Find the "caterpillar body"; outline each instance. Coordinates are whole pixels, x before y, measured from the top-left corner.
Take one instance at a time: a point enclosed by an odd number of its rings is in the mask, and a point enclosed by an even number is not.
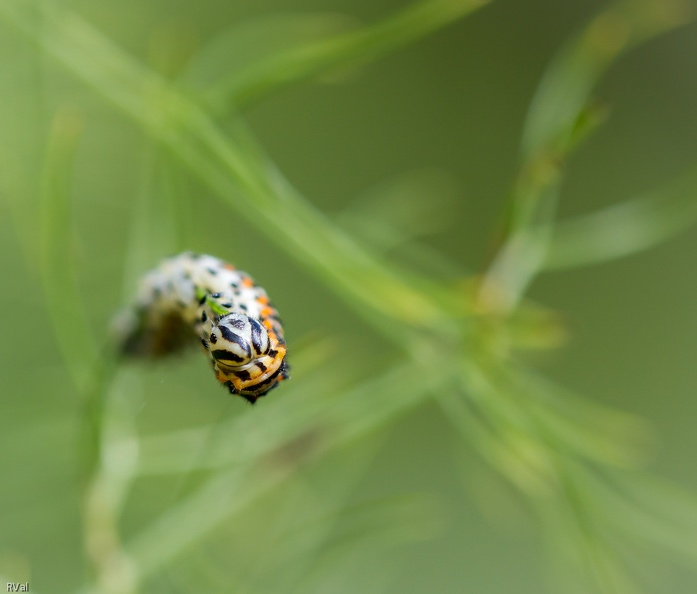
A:
[[[287,350],[281,322],[264,289],[258,286],[246,273],[215,257],[186,252],[166,259],[142,278],[134,308],[130,312],[122,345],[125,354],[159,356],[176,351],[197,336],[210,359],[217,380],[227,387],[232,394],[236,394],[253,403],[288,377]]]

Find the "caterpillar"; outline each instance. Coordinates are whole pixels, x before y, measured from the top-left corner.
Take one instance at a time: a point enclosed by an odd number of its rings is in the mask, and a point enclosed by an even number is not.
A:
[[[177,351],[197,336],[212,365],[217,380],[229,389],[230,393],[241,396],[252,404],[288,377],[287,352],[281,320],[263,288],[255,284],[250,275],[215,257],[186,252],[166,259],[144,276],[140,284],[135,304],[126,315],[127,321],[120,321],[122,353],[129,355],[161,356]]]

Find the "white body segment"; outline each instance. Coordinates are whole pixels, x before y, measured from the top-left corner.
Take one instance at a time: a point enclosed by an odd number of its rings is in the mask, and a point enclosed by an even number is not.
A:
[[[229,388],[232,393],[241,395],[252,403],[287,377],[286,350],[281,323],[263,288],[257,286],[247,274],[215,257],[187,252],[166,259],[156,268],[145,275],[139,289],[135,306],[135,321],[124,342],[124,350],[129,353],[159,355],[174,351],[186,341],[186,334],[196,333],[211,359],[218,380]]]

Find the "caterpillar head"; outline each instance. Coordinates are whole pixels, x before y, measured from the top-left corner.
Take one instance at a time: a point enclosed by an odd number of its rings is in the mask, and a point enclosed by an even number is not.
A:
[[[267,327],[255,318],[239,313],[231,313],[221,318],[211,329],[209,341],[209,352],[212,358],[218,380],[229,388],[231,393],[240,395],[253,403],[287,377],[285,358],[286,352],[285,343],[279,339],[271,326]]]

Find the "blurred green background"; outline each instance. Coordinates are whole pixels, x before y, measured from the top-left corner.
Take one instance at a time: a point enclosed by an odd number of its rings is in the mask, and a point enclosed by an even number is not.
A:
[[[478,10],[469,2],[425,2],[423,15],[392,30],[373,30],[378,41],[338,49],[315,41],[337,39],[409,11],[407,2],[252,0],[8,2],[0,11],[0,260],[3,271],[0,414],[0,578],[30,584],[32,592],[401,592],[693,592],[697,537],[695,450],[697,318],[696,229],[676,232],[695,215],[697,184],[689,176],[676,201],[660,191],[697,164],[697,23],[688,16],[697,4],[652,3],[674,10],[663,25],[591,78],[591,111],[576,116],[599,122],[583,142],[556,147],[547,165],[562,172],[556,218],[564,220],[607,208],[658,188],[656,208],[627,231],[637,246],[654,232],[667,240],[622,258],[533,275],[528,300],[493,315],[471,293],[506,239],[517,237],[501,220],[516,204],[515,182],[528,157],[520,144],[531,124],[525,117],[548,65],[595,16],[615,5],[596,1],[496,0]],[[152,364],[113,364],[111,319],[132,297],[139,276],[165,255],[186,249],[215,254],[249,272],[269,292],[285,323],[294,378],[252,408],[224,393],[197,352]],[[625,462],[604,464],[605,442],[586,460],[540,419],[529,422],[516,390],[498,400],[474,387],[452,390],[475,409],[474,419],[510,445],[519,443],[542,461],[545,488],[516,480],[488,457],[498,442],[466,437],[440,394],[449,390],[446,370],[457,369],[473,350],[494,384],[511,361],[588,399],[566,409],[573,423],[594,423],[620,442],[638,426],[638,453]],[[566,473],[582,486],[588,469],[647,512],[623,518],[616,500],[565,488]],[[209,138],[233,138],[244,159],[211,166]],[[390,274],[449,314],[432,319],[392,284]],[[635,2],[607,39],[610,47],[630,36]],[[277,71],[290,74],[283,85],[264,66],[289,53],[294,58]],[[543,208],[521,223],[523,229],[551,225]],[[612,408],[650,420],[649,436],[635,418],[619,416],[617,433]],[[499,354],[497,339],[507,344],[544,347]],[[626,524],[604,534],[608,516]],[[590,231],[584,246],[601,240]],[[416,384],[424,393],[404,396]],[[134,66],[130,77],[118,61]]]

